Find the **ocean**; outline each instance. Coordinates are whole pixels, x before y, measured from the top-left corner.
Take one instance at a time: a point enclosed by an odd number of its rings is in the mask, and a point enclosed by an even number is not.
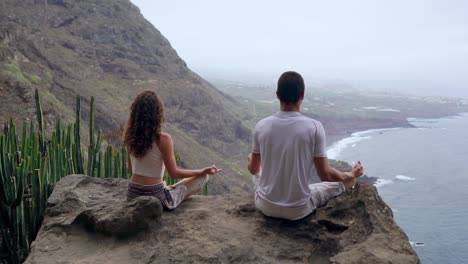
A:
[[[419,119],[413,118],[407,119],[417,128],[406,128],[378,129],[358,132],[332,145],[328,151],[329,157],[353,163],[358,160],[362,161],[366,175],[380,177],[376,185],[379,193],[393,210],[395,219],[398,224],[405,232],[423,264],[454,263],[452,264],[468,263],[468,114],[461,114],[457,116],[439,119]]]

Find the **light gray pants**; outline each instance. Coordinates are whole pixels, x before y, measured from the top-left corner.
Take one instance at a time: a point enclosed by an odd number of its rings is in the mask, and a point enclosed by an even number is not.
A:
[[[340,182],[319,182],[321,183],[310,184],[309,187],[311,191],[311,196],[309,200],[305,205],[296,207],[286,207],[277,205],[272,202],[267,200],[263,198],[256,191],[255,196],[255,204],[258,210],[260,210],[263,214],[267,216],[280,218],[292,220],[298,220],[305,217],[311,213],[317,208],[323,206],[331,199],[343,193],[345,189],[344,183]],[[255,181],[258,176],[254,176],[254,183],[256,183]]]

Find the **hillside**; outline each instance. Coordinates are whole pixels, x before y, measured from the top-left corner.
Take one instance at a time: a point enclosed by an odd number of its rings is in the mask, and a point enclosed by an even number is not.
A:
[[[4,122],[11,116],[19,126],[25,118],[34,119],[33,90],[37,87],[42,95],[46,126],[53,127],[58,116],[67,121],[73,120],[75,95],[83,96],[82,131],[87,131],[86,124],[89,109],[87,102],[92,95],[96,99],[96,126],[109,134],[119,130],[126,122],[129,107],[134,97],[141,91],[148,89],[156,91],[164,99],[168,124],[164,129],[172,134],[184,166],[204,166],[218,164],[226,170],[214,180],[210,190],[215,193],[247,190],[248,179],[231,176],[238,174],[228,166],[231,162],[245,156],[244,151],[249,142],[250,130],[227,109],[240,108],[236,101],[222,93],[189,69],[164,36],[142,16],[138,8],[128,0],[89,0],[79,1],[57,0],[31,0],[25,1],[5,0],[0,2],[0,122]]]

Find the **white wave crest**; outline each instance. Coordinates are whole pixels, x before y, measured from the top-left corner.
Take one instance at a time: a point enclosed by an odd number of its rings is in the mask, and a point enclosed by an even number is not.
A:
[[[409,241],[410,245],[414,247],[423,247],[425,244],[423,242],[419,242]]]
[[[328,149],[327,154],[328,158],[335,159],[337,159],[339,154],[347,147],[349,146],[354,147],[356,147],[356,143],[361,141],[364,140],[369,139],[372,137],[368,134],[371,134],[379,132],[395,130],[402,129],[397,127],[398,128],[396,128],[373,129],[362,131],[356,132],[351,134],[351,136],[343,139],[335,143]]]
[[[401,112],[400,110],[396,109],[388,108],[384,108],[386,109],[378,109],[375,111],[382,112]]]
[[[400,127],[396,127],[394,128],[387,128],[377,129],[373,129],[362,131],[356,132],[351,135],[353,137],[358,137],[375,133],[380,132],[388,131],[392,131],[401,129]]]
[[[376,179],[378,180],[374,183],[374,187],[375,185],[378,189],[379,188],[385,185],[392,184],[393,182],[392,180],[386,179]]]
[[[416,179],[414,178],[403,175],[396,175],[395,178],[396,179],[404,181],[413,181]]]
[[[337,159],[338,155],[347,147],[356,143],[363,140],[370,138],[371,137],[352,136],[351,137],[345,138],[332,145],[332,146],[327,152],[327,157],[333,159]]]
[[[369,110],[375,110],[380,108],[378,107],[372,106],[369,106],[365,107],[361,107],[362,109]]]

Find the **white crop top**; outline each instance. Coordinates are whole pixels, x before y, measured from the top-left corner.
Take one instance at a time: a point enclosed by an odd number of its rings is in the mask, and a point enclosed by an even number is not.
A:
[[[155,142],[153,143],[152,148],[148,150],[146,154],[142,158],[137,158],[130,154],[130,158],[132,167],[132,173],[138,175],[157,178],[163,178],[165,168],[161,153]]]

